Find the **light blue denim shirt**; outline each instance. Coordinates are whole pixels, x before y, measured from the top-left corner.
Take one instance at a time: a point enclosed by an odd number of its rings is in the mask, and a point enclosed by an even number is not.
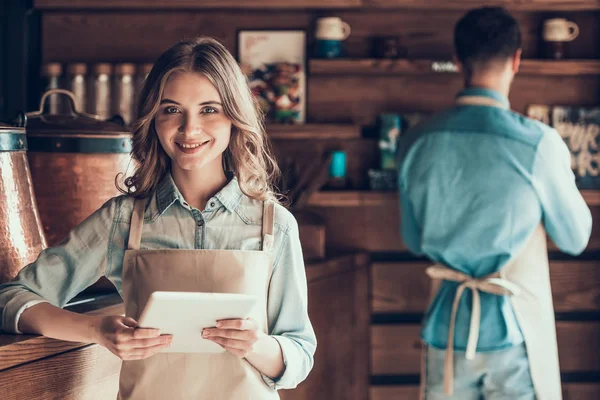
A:
[[[121,294],[123,257],[127,244],[134,199],[128,196],[120,196],[110,200],[72,231],[61,244],[43,251],[35,262],[24,268],[14,281],[0,286],[0,310],[2,314],[2,330],[16,334],[20,314],[28,307],[46,301],[63,308],[68,301],[103,275],[110,279]],[[204,211],[190,207],[185,201],[173,181],[169,173],[158,186],[145,212],[145,226],[141,249],[210,249],[261,250],[262,202],[245,197],[234,177],[218,194],[209,200]],[[269,291],[268,308],[269,333],[280,343],[286,368],[284,374],[275,382],[263,376],[270,386],[279,389],[293,388],[305,379],[312,368],[317,341],[307,313],[307,282],[296,219],[283,207],[276,204],[274,216],[275,227],[273,251],[274,267]]]
[[[584,251],[591,233],[591,214],[576,186],[570,166],[570,152],[556,130],[506,109],[488,106],[461,105],[439,114],[401,137],[399,149],[399,184],[403,239],[409,250],[451,267],[473,277],[481,277],[495,272],[517,255],[534,229],[542,222],[550,237],[561,250],[574,255]],[[481,292],[481,324],[477,351],[489,351],[503,349],[522,343],[523,337],[508,298]],[[437,348],[446,348],[452,303],[458,284],[444,281],[425,316],[422,337],[427,344]],[[458,309],[455,334],[455,350],[465,350],[468,337],[472,294],[465,290]],[[470,87],[458,96],[486,96],[508,105],[508,99],[495,91]]]

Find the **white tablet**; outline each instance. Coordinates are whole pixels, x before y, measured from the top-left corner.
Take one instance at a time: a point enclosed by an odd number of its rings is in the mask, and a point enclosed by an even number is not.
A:
[[[152,293],[138,321],[138,327],[160,329],[161,334],[173,334],[172,346],[162,352],[183,353],[218,353],[226,351],[220,346],[209,340],[201,338],[203,328],[215,327],[218,320],[228,319],[247,318],[252,310],[256,305],[258,300],[256,296],[241,294],[189,292],[175,292],[157,291]]]

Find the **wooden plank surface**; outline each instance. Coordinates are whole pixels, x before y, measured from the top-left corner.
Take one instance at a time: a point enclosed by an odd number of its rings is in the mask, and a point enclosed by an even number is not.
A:
[[[292,125],[272,124],[267,126],[266,130],[268,137],[272,140],[320,140],[343,139],[360,139],[361,135],[361,127],[357,125],[341,124],[306,124]]]
[[[402,325],[373,325],[371,331],[371,357],[372,375],[417,375],[420,371],[421,342],[420,337],[420,324],[404,324]],[[588,372],[600,372],[600,359],[598,355],[600,351],[600,322],[568,322],[558,321],[557,326],[557,335],[561,372],[565,373]]]
[[[323,192],[314,194],[314,198],[309,200],[310,210],[321,217],[325,222],[327,233],[326,239],[328,247],[338,248],[342,250],[362,249],[371,251],[386,252],[402,252],[407,250],[403,243],[400,233],[400,224],[399,207],[394,193],[379,194],[375,192],[368,193],[356,192],[333,192],[327,193]],[[600,250],[600,207],[594,205],[591,209],[593,219],[592,236],[585,251]],[[557,247],[550,240],[548,246],[550,251],[558,251]],[[365,207],[368,203],[369,207]]]
[[[419,385],[400,385],[398,386],[370,386],[370,395],[369,400],[417,400],[419,397]]]
[[[0,371],[0,397],[4,400],[38,399],[51,400],[100,400],[116,398],[121,360],[103,347],[98,345],[90,345],[79,349],[6,370]]]
[[[424,313],[429,301],[430,281],[424,270],[432,263],[424,262],[398,262],[396,263],[373,263],[372,268],[372,309],[374,313]],[[600,311],[600,261],[551,261],[550,266],[550,272],[555,312],[575,312]]]
[[[34,7],[44,10],[69,9],[113,9],[117,8],[130,9],[177,9],[186,8],[195,9],[218,8],[355,8],[391,8],[429,10],[467,10],[481,5],[480,0],[455,0],[451,1],[439,0],[296,0],[292,1],[280,0],[175,0],[171,1],[161,0],[34,0]],[[487,0],[486,6],[502,6],[512,10],[541,11],[559,11],[592,10],[600,9],[600,3],[596,0],[532,0],[528,1],[514,0]]]
[[[558,11],[593,10],[600,9],[600,2],[597,0],[532,0],[525,1],[519,0],[485,0],[485,6],[500,6],[512,10],[543,11]],[[450,1],[444,0],[363,0],[363,5],[368,6],[382,8],[413,8],[417,9],[456,10],[466,10],[484,5],[480,0],[454,0]]]
[[[314,35],[314,20],[323,13],[303,9],[291,10],[251,10],[235,9],[173,10],[159,12],[148,10],[133,10],[124,12],[109,8],[104,12],[59,10],[42,14],[42,54],[44,62],[56,61],[65,62],[117,61],[121,62],[130,61],[151,62],[163,51],[181,39],[202,35],[214,36],[220,40],[235,54],[237,31],[241,29],[272,29],[291,28],[306,29],[309,39],[309,58],[312,53],[311,43]],[[335,14],[351,25],[352,33],[344,43],[348,58],[370,58],[373,36],[396,36],[409,59],[451,59],[453,52],[452,32],[456,23],[464,14],[464,10],[449,10],[441,12],[425,12],[416,9],[392,10],[372,10],[359,11],[341,10]],[[569,43],[569,59],[597,59],[597,50],[600,46],[600,27],[597,22],[600,12],[565,12],[560,15],[578,24],[580,28],[580,36],[574,41]],[[540,28],[546,16],[542,13],[514,13],[522,29],[524,59],[542,58],[543,43],[540,37]]]
[[[0,371],[54,355],[66,352],[70,350],[82,348],[89,344],[82,343],[63,341],[35,335],[22,335],[0,334]],[[111,315],[120,315],[124,314],[124,309],[122,305],[116,305],[91,312],[86,314]]]
[[[369,259],[367,254],[358,254],[354,256],[336,258],[334,262],[323,263],[306,267],[309,278],[308,290],[309,306],[309,315],[318,339],[318,349],[315,355],[314,367],[306,381],[302,382],[296,389],[280,391],[281,400],[294,400],[365,399],[368,393],[369,361],[369,340],[368,271]],[[309,268],[327,268],[335,263],[337,267],[318,279],[310,278]]]
[[[43,10],[69,9],[73,10],[86,9],[146,9],[150,10],[157,9],[163,10],[168,9],[213,9],[217,8],[248,9],[263,9],[276,8],[287,9],[310,8],[349,8],[361,6],[363,0],[295,0],[293,1],[285,0],[173,0],[34,0],[34,7]]]
[[[310,70],[313,75],[401,75],[427,75],[444,73],[459,74],[455,64],[450,60],[408,59],[370,59],[316,59],[310,60]],[[526,75],[566,76],[575,75],[600,75],[600,60],[564,60],[560,61],[533,59],[522,59],[519,76]]]
[[[376,206],[384,206],[392,204],[398,204],[398,196],[396,191],[356,191],[348,190],[346,191],[324,191],[316,192],[309,198],[309,204],[313,206],[334,207],[353,207]],[[600,190],[581,190],[581,194],[589,207],[600,206]]]
[[[319,262],[307,262],[305,265],[307,280],[310,283],[337,275],[341,273],[353,272],[359,269],[365,268],[369,263],[370,258],[367,253],[356,253],[351,254],[332,256],[330,255],[329,259]]]
[[[370,400],[414,400],[418,398],[419,392],[419,385],[391,385],[389,386],[370,386]],[[598,400],[600,397],[600,383],[563,383],[563,400]]]

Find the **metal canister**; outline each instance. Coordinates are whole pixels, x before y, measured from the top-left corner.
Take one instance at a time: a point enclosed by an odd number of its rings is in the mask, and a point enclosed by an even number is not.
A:
[[[121,123],[102,120],[97,116],[75,111],[73,94],[65,90],[50,90],[43,95],[39,111],[27,114],[27,134],[29,145],[28,155],[31,168],[31,173],[41,219],[48,243],[51,247],[63,240],[71,230],[111,198],[119,194],[115,184],[117,175],[132,173],[134,165],[131,161],[131,135]],[[72,105],[70,114],[50,115],[42,112],[45,100],[52,94],[59,94],[67,97]]]
[[[0,284],[12,280],[23,267],[35,260],[41,251],[46,247],[46,243],[36,203],[27,155],[27,142],[24,128],[0,124]]]

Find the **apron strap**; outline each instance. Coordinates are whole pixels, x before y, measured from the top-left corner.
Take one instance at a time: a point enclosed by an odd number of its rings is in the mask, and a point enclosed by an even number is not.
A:
[[[273,235],[274,227],[274,202],[269,200],[263,202],[263,213],[262,236],[263,240],[262,245],[262,251],[270,252],[272,249],[274,239]]]
[[[146,203],[146,199],[136,199],[134,203],[134,208],[131,219],[128,246],[128,250],[139,250],[140,248],[145,207]]]
[[[501,278],[500,273],[495,273],[491,275],[480,278],[473,278],[456,270],[451,269],[441,264],[437,264],[426,269],[426,272],[431,279],[438,280],[445,280],[459,283],[453,303],[447,341],[446,352],[444,363],[444,390],[447,396],[453,395],[454,384],[453,380],[454,372],[454,334],[456,317],[460,300],[465,289],[470,289],[472,292],[472,307],[469,333],[466,352],[466,359],[472,360],[475,356],[479,333],[481,314],[480,298],[479,291],[499,295],[518,295],[520,291],[519,287],[513,283]]]

